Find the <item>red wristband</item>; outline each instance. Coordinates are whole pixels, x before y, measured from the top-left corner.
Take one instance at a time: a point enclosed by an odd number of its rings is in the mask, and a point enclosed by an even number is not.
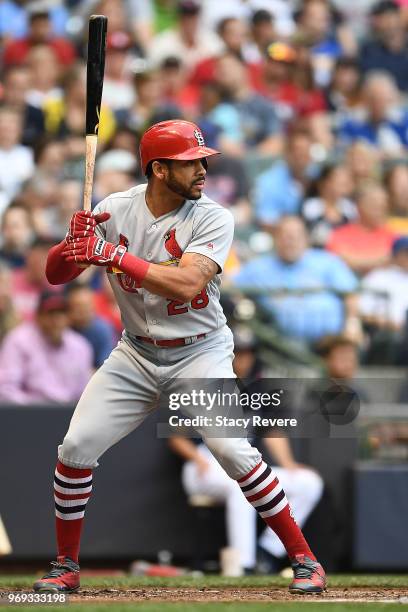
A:
[[[146,261],[138,257],[133,255],[126,252],[121,258],[120,263],[115,265],[124,273],[128,275],[135,280],[140,284],[141,284],[145,277],[149,268],[150,264]]]

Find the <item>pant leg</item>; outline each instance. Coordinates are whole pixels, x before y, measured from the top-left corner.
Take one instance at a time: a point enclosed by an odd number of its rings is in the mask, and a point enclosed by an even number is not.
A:
[[[204,387],[207,381],[225,379],[224,390],[229,392],[235,391],[239,392],[235,385],[235,375],[232,368],[233,350],[233,343],[232,334],[227,326],[207,339],[182,349],[185,357],[173,365],[170,360],[181,354],[181,349],[175,349],[169,357],[169,364],[167,368],[167,381],[163,388],[166,394],[187,392],[191,380],[193,385],[202,379]],[[236,480],[248,474],[261,460],[261,455],[257,449],[251,446],[247,439],[247,433],[242,427],[238,430],[227,427],[220,427],[213,424],[195,428],[211,452],[230,477]],[[236,410],[215,406],[211,411],[191,405],[182,407],[181,412],[192,418],[199,415],[212,417],[214,424],[216,415],[243,416],[242,409]]]
[[[191,461],[184,469],[183,480],[186,490],[191,493],[198,492],[213,495],[224,500],[226,508],[227,537],[229,545],[239,550],[241,554],[241,562],[244,567],[253,567],[255,563],[256,533],[256,513],[243,495],[238,485],[235,481],[250,472],[261,460],[260,452],[248,442],[246,430],[239,431],[239,437],[228,437],[231,433],[232,429],[204,425],[196,428],[211,454],[206,451],[212,466],[211,471],[200,479],[195,466]],[[232,332],[226,327],[210,338],[189,347],[185,357],[174,366],[169,362],[166,393],[181,393],[186,391],[190,380],[194,382],[202,379],[204,383],[208,380],[226,379],[225,391],[235,391],[235,376],[232,368],[233,350]],[[228,415],[228,411],[215,406],[211,412],[192,406],[185,406],[180,411],[185,415],[193,418],[198,415],[215,417],[216,413]],[[239,416],[235,412],[232,416]]]
[[[240,554],[240,564],[246,568],[254,568],[256,560],[256,512],[243,495],[237,483],[229,477],[205,446],[201,446],[198,450],[202,453],[209,463],[208,469],[203,473],[199,473],[196,464],[192,461],[187,461],[183,467],[182,476],[183,487],[188,495],[200,494],[211,496],[225,503],[225,511],[227,538],[228,545],[238,550]]]
[[[86,387],[73,414],[69,428],[63,442],[59,447],[59,459],[65,465],[76,468],[92,468],[97,466],[99,457],[108,449],[141,424],[148,414],[155,409],[158,400],[157,377],[156,366],[122,340],[101,367],[93,376]]]
[[[310,469],[305,468],[294,470],[289,470],[281,468],[275,468],[275,471],[291,505],[293,514],[299,526],[302,527],[315,506],[316,506],[321,497],[323,489],[323,480],[317,473]],[[260,536],[259,544],[266,550],[277,557],[283,557],[286,553],[285,548],[277,536],[268,526]]]

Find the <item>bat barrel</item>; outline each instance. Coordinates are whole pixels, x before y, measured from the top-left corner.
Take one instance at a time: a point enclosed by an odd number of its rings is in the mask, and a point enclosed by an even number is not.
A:
[[[91,15],[89,22],[88,50],[87,69],[87,94],[86,117],[86,134],[92,134],[97,135],[98,131],[104,74],[107,24],[107,17],[103,15]]]

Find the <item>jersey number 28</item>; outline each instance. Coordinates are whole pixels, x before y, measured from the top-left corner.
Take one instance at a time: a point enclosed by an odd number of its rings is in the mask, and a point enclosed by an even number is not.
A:
[[[170,300],[167,306],[167,311],[169,316],[177,315],[182,314],[188,312],[188,306],[184,303],[178,300]],[[203,309],[207,306],[209,302],[209,298],[205,287],[200,293],[196,295],[194,299],[191,302],[191,307],[195,310]]]

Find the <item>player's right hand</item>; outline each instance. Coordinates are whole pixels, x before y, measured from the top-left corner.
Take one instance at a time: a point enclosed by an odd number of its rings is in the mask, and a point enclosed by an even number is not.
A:
[[[74,213],[71,218],[68,232],[66,237],[66,241],[69,242],[75,239],[90,237],[95,235],[95,229],[97,225],[106,221],[110,218],[110,214],[106,212],[94,215],[89,211],[85,211],[81,210]]]

